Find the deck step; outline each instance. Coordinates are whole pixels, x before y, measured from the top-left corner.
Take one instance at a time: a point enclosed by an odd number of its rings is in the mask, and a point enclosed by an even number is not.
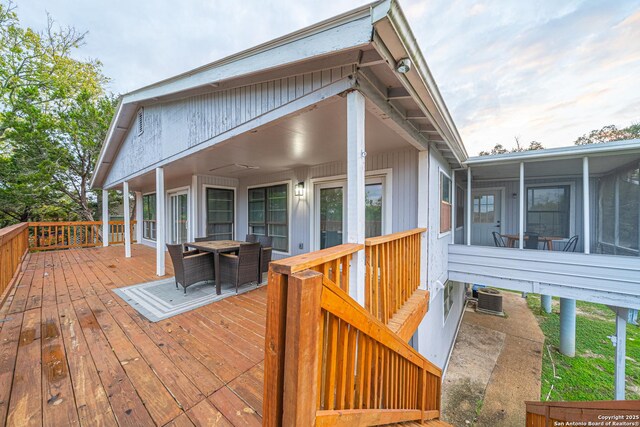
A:
[[[408,341],[412,337],[428,310],[429,300],[429,292],[422,289],[417,289],[394,316],[389,320],[388,327],[405,341]]]

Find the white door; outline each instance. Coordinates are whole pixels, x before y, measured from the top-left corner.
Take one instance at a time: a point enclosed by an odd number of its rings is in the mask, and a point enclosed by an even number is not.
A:
[[[317,202],[315,212],[315,249],[323,249],[342,244],[346,235],[346,181],[317,184],[314,190],[315,192],[314,197]]]
[[[188,191],[179,191],[181,192],[169,193],[168,214],[168,243],[173,244],[181,244],[187,242],[188,236]]]
[[[501,214],[502,189],[489,189],[487,190],[476,190],[472,192],[472,214],[471,241],[472,245],[494,246],[494,242],[492,232],[502,233]]]
[[[347,181],[335,181],[315,185],[314,192],[314,200],[317,200],[315,211],[315,239],[314,250],[323,249],[345,243],[347,228],[346,222],[347,214]],[[365,238],[374,237],[384,234],[385,224],[386,205],[384,182],[384,177],[374,177],[365,179]]]

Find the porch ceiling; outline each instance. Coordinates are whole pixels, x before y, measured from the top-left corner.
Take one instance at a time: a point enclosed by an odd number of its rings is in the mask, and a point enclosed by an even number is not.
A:
[[[346,138],[347,134],[346,99],[336,96],[319,103],[312,109],[268,124],[171,163],[165,167],[165,180],[169,181],[184,178],[195,174],[237,178],[260,174],[266,174],[303,167],[338,161],[346,161]],[[365,119],[366,152],[371,154],[411,147],[409,143],[368,109],[372,107],[367,100],[367,111]],[[155,173],[149,173],[130,180],[131,189],[150,187],[155,185]]]
[[[582,176],[583,166],[582,157],[578,158],[565,158],[550,160],[542,160],[525,162],[525,179],[552,177],[575,176]],[[604,175],[616,169],[634,162],[640,162],[640,153],[627,153],[615,155],[597,156],[589,157],[589,172],[590,176],[599,176]],[[479,165],[470,165],[472,173],[472,179],[496,180],[513,179],[519,179],[519,162],[499,164],[492,163]],[[466,180],[466,174],[461,179]]]

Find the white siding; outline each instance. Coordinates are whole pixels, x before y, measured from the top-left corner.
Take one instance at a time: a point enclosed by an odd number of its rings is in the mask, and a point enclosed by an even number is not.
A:
[[[109,187],[142,170],[163,160],[187,150],[291,102],[354,73],[354,67],[346,66],[279,79],[267,82],[205,94],[167,103],[145,106],[144,111],[144,132],[138,136],[137,130],[130,130],[124,140],[103,187]]]

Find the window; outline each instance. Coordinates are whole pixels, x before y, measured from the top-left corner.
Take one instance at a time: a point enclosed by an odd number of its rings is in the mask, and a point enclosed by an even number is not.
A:
[[[443,304],[444,320],[446,321],[448,317],[451,308],[453,304],[453,282],[447,281],[444,288],[443,300]]]
[[[566,185],[562,186],[549,186],[528,188],[527,193],[527,209],[526,232],[535,232],[545,236],[549,236],[566,238],[570,237],[570,187]]]
[[[474,196],[473,201],[473,224],[485,224],[497,222],[495,207],[495,194],[483,194]]]
[[[136,125],[137,127],[137,134],[140,135],[143,133],[144,129],[144,109],[140,108],[137,113]]]
[[[456,191],[456,227],[464,227],[465,220],[464,215],[464,208],[465,192],[462,187],[457,186]]]
[[[444,233],[451,230],[451,182],[450,178],[441,172],[440,175],[440,197],[441,201],[440,206],[440,233]]]
[[[206,233],[207,237],[212,237],[216,240],[233,240],[234,218],[234,191],[230,189],[210,188],[206,188]]]
[[[269,236],[273,237],[273,249],[280,251],[287,252],[289,244],[288,237],[288,184],[281,184],[273,186],[248,189],[249,232],[256,235]]]
[[[156,240],[156,194],[151,194],[143,195],[143,238],[150,240]]]

